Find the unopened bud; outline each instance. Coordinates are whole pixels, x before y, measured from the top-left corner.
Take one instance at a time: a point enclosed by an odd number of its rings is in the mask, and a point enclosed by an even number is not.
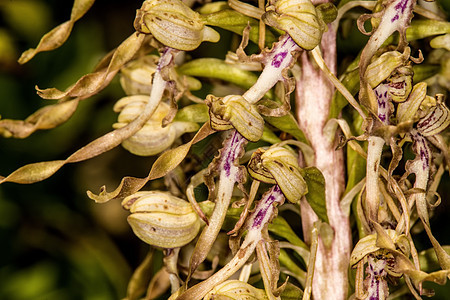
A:
[[[237,280],[228,280],[214,287],[202,300],[222,299],[237,300],[243,299],[252,300],[261,300],[268,299],[266,294],[264,290],[256,288],[249,284],[245,282]]]
[[[121,69],[121,73],[120,82],[123,89],[127,95],[149,95],[151,91],[152,85],[152,76],[156,69],[157,64],[159,57],[155,55],[147,55],[139,58],[128,63]]]
[[[263,22],[270,26],[272,26],[288,33],[295,42],[302,48],[306,50],[312,50],[320,43],[325,27],[325,23],[321,20],[318,17],[316,9],[310,0],[277,0],[266,8],[266,12],[262,17]]]
[[[396,69],[405,65],[410,56],[410,49],[408,46],[403,53],[396,51],[389,51],[382,54],[372,62],[370,64],[367,68],[365,75],[366,78],[371,87],[374,88],[387,79]]]
[[[166,46],[177,49],[187,51],[196,49],[200,45],[202,41],[209,41],[216,42],[220,39],[220,35],[216,31],[205,25],[199,14],[191,9],[180,0],[146,0],[137,12],[136,18],[134,24],[135,29],[139,32],[147,34],[151,34],[160,42]]]
[[[184,246],[194,239],[198,233],[200,228],[201,222],[198,216],[192,208],[189,202],[171,195],[170,193],[158,191],[142,191],[129,196],[124,199],[122,203],[123,207],[130,210],[131,214],[128,218],[129,223],[137,237],[150,245],[163,248],[175,248]]]
[[[253,153],[248,165],[249,174],[254,178],[260,181],[278,185],[285,196],[289,201],[295,203],[299,201],[302,196],[306,194],[308,190],[306,182],[301,174],[301,170],[298,164],[297,158],[291,151],[281,147],[274,147],[267,150],[259,149]]]
[[[210,110],[209,110],[211,126],[214,130],[222,131],[230,129],[234,127],[238,132],[248,140],[255,142],[259,140],[263,134],[264,124],[264,120],[259,113],[254,105],[247,102],[244,97],[237,95],[229,95],[222,98],[211,95],[208,95],[206,100]]]
[[[199,127],[197,123],[189,122],[182,122],[176,121],[171,123],[164,127],[161,125],[164,118],[169,112],[170,108],[168,104],[161,102],[151,117],[138,132],[122,142],[122,146],[133,154],[141,156],[149,156],[157,154],[169,148],[178,137],[187,132],[191,132],[196,131]],[[147,103],[149,96],[143,95],[135,95],[122,98],[114,105],[114,111],[119,112],[118,122],[112,126],[117,129],[125,126],[139,116]]]

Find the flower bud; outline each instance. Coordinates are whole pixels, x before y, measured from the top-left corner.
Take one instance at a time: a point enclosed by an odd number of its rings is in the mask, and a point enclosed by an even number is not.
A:
[[[256,288],[249,284],[245,282],[237,280],[228,280],[216,286],[209,292],[205,296],[202,300],[221,299],[238,300],[242,299],[251,300],[263,300],[268,298],[264,290]]]
[[[289,201],[295,203],[299,201],[301,197],[308,192],[307,185],[301,173],[301,169],[298,165],[297,157],[290,151],[282,147],[274,147],[267,150],[259,149],[253,153],[248,165],[249,174],[254,178],[260,181],[272,184],[278,184],[278,185],[285,196]]]
[[[277,0],[266,8],[266,12],[262,17],[263,22],[270,26],[274,27],[287,32],[296,43],[302,48],[306,50],[312,50],[320,43],[325,27],[325,23],[318,18],[316,9],[310,0]]]
[[[209,41],[216,42],[220,39],[220,35],[216,31],[205,25],[199,14],[191,9],[180,0],[146,0],[138,11],[134,23],[135,29],[139,32],[147,34],[151,34],[160,42],[166,46],[177,49],[187,51],[196,49],[200,45],[202,41]]]
[[[395,249],[384,248],[379,246],[380,241],[380,236],[376,234],[370,234],[359,240],[355,246],[351,254],[350,259],[350,266],[355,267],[357,263],[363,259],[371,254],[380,254],[386,257],[390,257],[387,251]],[[409,255],[409,244],[408,240],[404,234],[399,234],[394,230],[388,229],[384,231],[386,232],[386,237],[381,237],[381,239],[388,238],[390,243],[392,243],[395,248],[400,250],[403,254]],[[387,271],[390,275],[398,277],[402,275],[396,272],[393,265],[387,265]]]
[[[206,101],[209,108],[211,127],[215,130],[221,131],[230,129],[234,127],[238,132],[248,140],[255,142],[259,140],[263,134],[264,124],[264,120],[259,113],[254,105],[247,102],[242,96],[236,95],[229,95],[222,98],[211,95],[208,95]]]
[[[151,91],[152,85],[152,76],[156,69],[157,64],[159,57],[155,55],[147,55],[139,58],[128,63],[123,67],[121,69],[121,73],[120,82],[123,89],[127,95],[149,95]]]
[[[410,49],[409,47],[405,49],[404,54],[397,51],[389,51],[384,53],[370,63],[366,70],[365,75],[366,78],[371,87],[374,88],[384,81],[399,67],[404,66],[410,55]]]
[[[171,195],[170,193],[158,191],[142,191],[129,196],[124,199],[122,203],[123,207],[130,210],[131,214],[127,219],[135,235],[145,242],[153,246],[164,248],[174,248],[181,247],[187,244],[195,238],[199,231],[201,223],[199,217],[192,208],[189,202]]]
[[[413,72],[411,66],[404,66],[406,67],[401,67],[397,69],[395,73],[391,75],[388,79],[388,92],[394,102],[402,102],[406,101],[412,89],[412,84]]]
[[[169,112],[170,108],[168,104],[161,102],[151,117],[141,129],[132,136],[122,142],[122,146],[130,152],[136,155],[143,156],[149,156],[157,154],[170,147],[176,139],[186,132],[192,132],[198,130],[198,124],[190,122],[182,122],[176,121],[171,123],[164,127],[162,125],[162,121]],[[119,112],[118,122],[112,126],[117,129],[123,127],[138,117],[144,108],[148,100],[148,96],[144,95],[135,95],[122,98],[114,105],[114,111]]]

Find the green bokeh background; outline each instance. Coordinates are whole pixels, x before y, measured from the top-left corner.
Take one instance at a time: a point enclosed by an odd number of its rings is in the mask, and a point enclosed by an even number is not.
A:
[[[148,248],[133,235],[126,222],[127,214],[116,201],[105,204],[96,204],[86,196],[86,190],[97,192],[104,183],[110,188],[115,187],[123,176],[145,176],[152,163],[152,159],[135,157],[119,147],[92,160],[64,167],[49,179],[32,185],[4,184],[0,186],[0,300],[19,300],[86,299],[93,300],[120,299],[124,297],[128,281],[133,271],[144,257]],[[69,19],[72,1],[52,0],[0,0],[0,114],[2,118],[23,119],[39,108],[52,102],[38,97],[34,88],[35,84],[41,88],[54,87],[65,89],[83,75],[91,71],[100,58],[116,46],[134,31],[132,24],[136,9],[140,7],[141,1],[98,0],[84,18],[76,23],[69,39],[62,47],[51,52],[41,53],[23,67],[16,62],[22,51],[37,45],[41,36],[57,25]],[[24,164],[41,161],[63,159],[90,141],[109,131],[117,116],[112,110],[113,103],[124,95],[116,78],[110,86],[97,95],[82,102],[74,116],[65,124],[53,130],[36,132],[25,140],[0,139],[0,174],[5,176]],[[443,244],[450,244],[449,224],[450,206],[448,202],[449,180],[446,174],[442,188],[443,202],[432,219],[432,227],[438,240]],[[339,50],[352,52],[365,39],[361,35],[339,43]],[[431,284],[437,293],[436,299],[450,299],[450,286],[441,287]],[[425,234],[420,234],[417,246],[419,250],[431,247]]]

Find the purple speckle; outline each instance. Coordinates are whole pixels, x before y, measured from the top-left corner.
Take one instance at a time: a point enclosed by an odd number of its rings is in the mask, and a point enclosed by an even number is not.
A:
[[[429,168],[430,163],[430,159],[429,154],[426,148],[424,147],[420,149],[420,155],[422,162],[423,170],[425,170]],[[424,140],[423,143],[426,143]]]
[[[386,124],[390,121],[388,121],[390,113],[389,102],[390,99],[388,93],[387,89],[387,85],[383,84],[381,84],[375,89],[374,90],[377,101],[378,109],[378,117],[382,123]]]
[[[267,192],[258,204],[254,212],[254,217],[252,227],[254,229],[258,229],[263,223],[267,222],[267,218],[265,221],[266,216],[268,212],[273,210],[273,203],[277,201],[279,202],[280,201],[280,197],[281,191],[278,185],[275,185],[272,189],[271,191]]]
[[[231,169],[232,165],[237,158],[241,144],[246,140],[236,131],[233,134],[232,138],[224,145],[225,151],[223,163],[223,169],[225,170],[225,174],[228,178],[229,177],[231,173]]]
[[[228,160],[224,163],[224,167],[226,174],[227,177],[231,176],[230,175],[231,169],[230,163]]]
[[[402,0],[398,2],[394,7],[397,12],[397,13],[391,20],[391,22],[393,22],[399,19],[399,14],[403,14],[405,11],[408,4],[408,0]]]
[[[273,67],[278,68],[279,68],[283,61],[287,55],[287,51],[285,51],[280,53],[279,53],[274,56],[272,61],[271,64]]]
[[[430,150],[429,150],[427,142],[424,137],[420,134],[416,132],[416,133],[411,134],[415,144],[414,147],[414,152],[418,155],[420,156],[420,160],[422,161],[422,167],[424,171],[429,168],[431,160]]]
[[[275,198],[275,197],[276,196],[272,195],[266,199],[266,203],[269,203],[274,202]]]
[[[264,218],[267,212],[267,209],[262,209],[264,210],[259,210],[254,219],[253,226],[251,227],[259,227],[261,225],[262,221]]]
[[[377,100],[379,108],[386,108],[386,101],[385,103],[384,99],[379,99]]]

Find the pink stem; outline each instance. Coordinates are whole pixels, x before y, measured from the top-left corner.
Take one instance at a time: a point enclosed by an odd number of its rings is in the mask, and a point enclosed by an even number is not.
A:
[[[345,179],[343,154],[341,150],[337,151],[334,137],[325,136],[323,129],[328,119],[330,105],[334,89],[332,85],[319,69],[315,67],[307,53],[303,53],[301,57],[302,74],[297,83],[296,102],[297,115],[300,127],[308,138],[315,153],[315,166],[319,168],[325,177],[326,185],[326,203],[329,222],[334,231],[334,238],[330,248],[326,248],[320,237],[315,266],[315,270],[313,282],[313,298],[318,299],[347,299],[348,280],[347,272],[351,247],[351,235],[348,216],[341,210],[340,199],[345,187]],[[336,37],[334,31],[330,29],[322,36],[322,51],[325,62],[333,73],[336,69]],[[309,216],[302,215],[302,219],[310,218],[308,222],[303,220],[304,236],[308,236],[312,228],[315,218],[311,216],[311,211],[302,207],[302,211],[310,211]],[[308,205],[306,201],[302,201],[303,206]]]

